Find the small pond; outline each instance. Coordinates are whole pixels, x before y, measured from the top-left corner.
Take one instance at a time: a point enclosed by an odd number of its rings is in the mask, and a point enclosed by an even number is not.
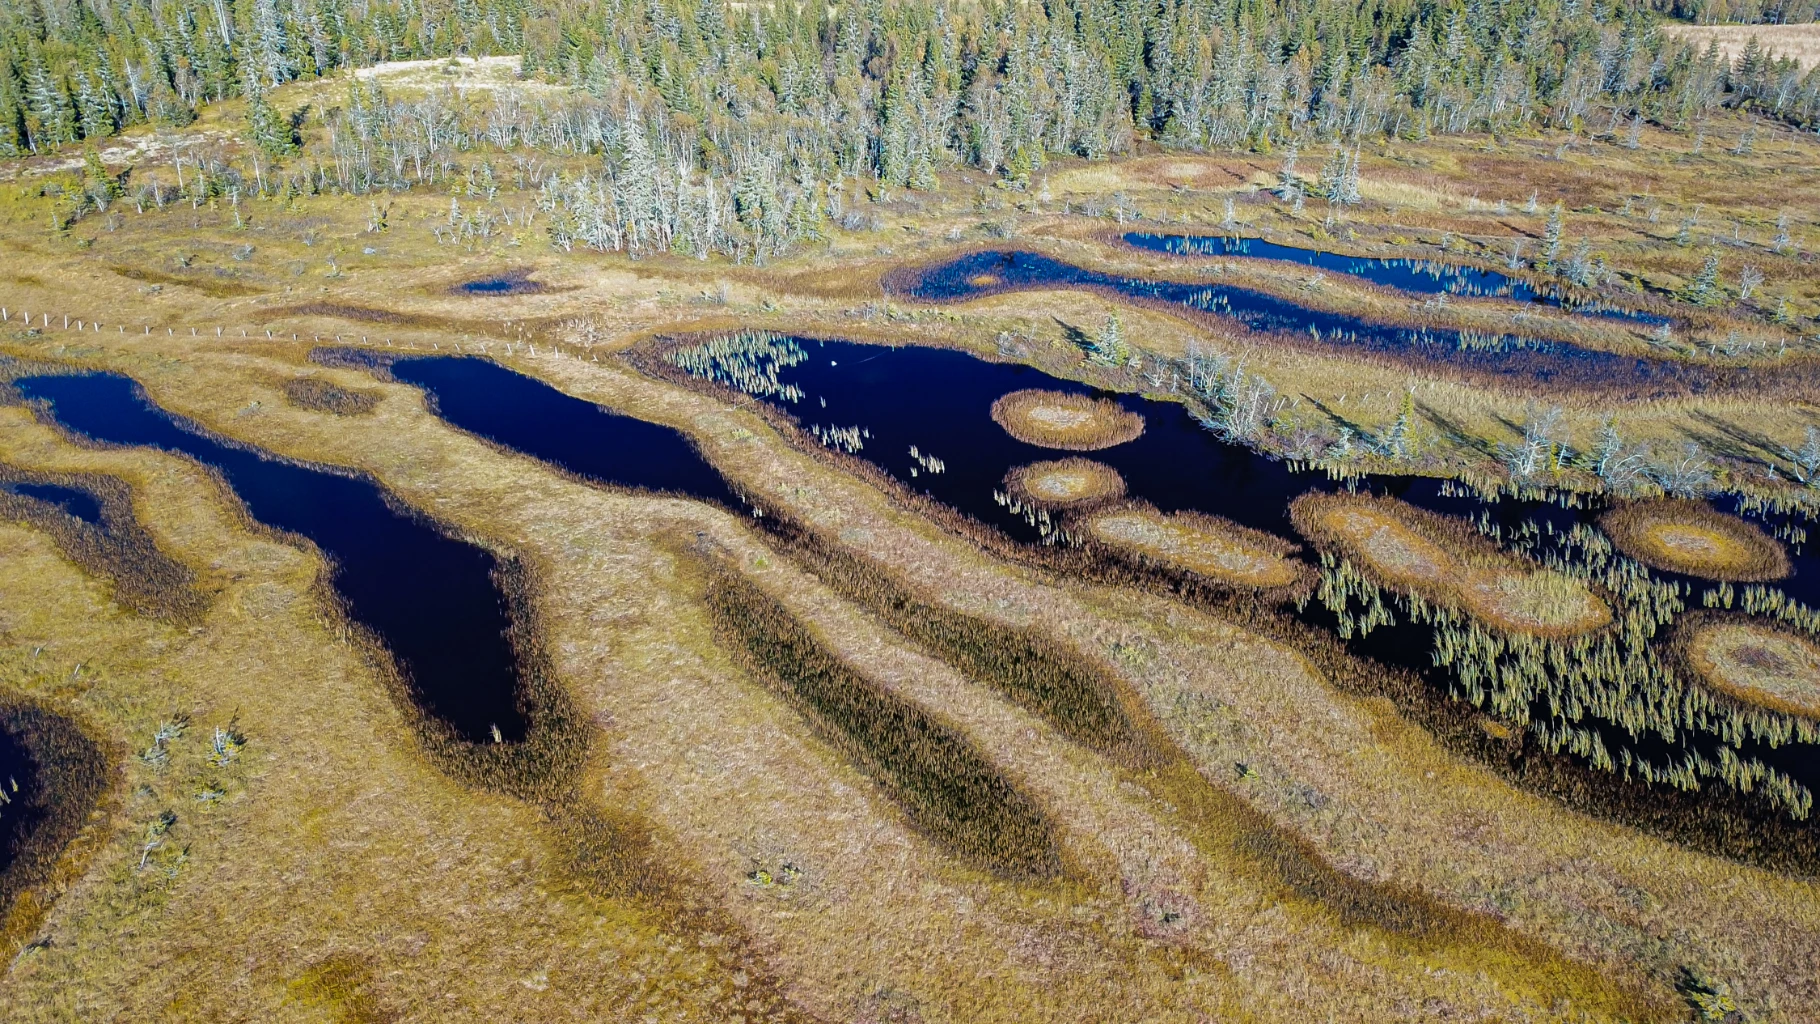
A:
[[[103,516],[101,503],[95,496],[84,490],[55,484],[28,482],[0,483],[0,489],[54,506],[71,516],[91,525],[101,525]]]
[[[371,479],[344,471],[284,460],[263,451],[206,434],[152,404],[135,382],[120,375],[94,373],[23,378],[15,384],[28,399],[43,402],[60,425],[103,443],[154,447],[188,456],[219,471],[257,521],[312,541],[331,563],[331,582],[349,617],[382,641],[427,711],[470,741],[487,742],[497,727],[502,740],[522,740],[527,725],[519,703],[518,662],[507,632],[510,624],[495,557],[486,549],[448,536],[400,504]]]

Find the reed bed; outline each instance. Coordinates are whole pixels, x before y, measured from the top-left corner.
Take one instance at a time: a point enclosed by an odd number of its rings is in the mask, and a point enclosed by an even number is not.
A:
[[[1683,587],[1654,579],[1641,564],[1620,554],[1604,534],[1582,523],[1563,533],[1530,525],[1500,538],[1518,555],[1602,595],[1612,613],[1608,627],[1570,635],[1503,629],[1456,606],[1427,599],[1420,590],[1389,584],[1373,562],[1361,568],[1345,557],[1324,550],[1317,597],[1336,618],[1340,638],[1364,637],[1402,617],[1431,631],[1433,671],[1444,679],[1451,692],[1515,730],[1525,730],[1545,752],[1573,754],[1594,769],[1691,793],[1714,780],[1760,802],[1763,808],[1796,821],[1808,817],[1813,793],[1786,773],[1743,749],[1751,745],[1777,747],[1820,740],[1820,727],[1808,720],[1725,698],[1680,672],[1657,638],[1685,610]]]
[[[0,876],[0,949],[17,949],[35,930],[53,895],[37,891],[53,879],[59,860],[100,801],[109,784],[110,764],[106,751],[74,721],[44,707],[9,694],[0,694],[0,727],[24,748],[31,762],[34,777],[28,790],[14,794],[2,813],[32,819],[14,839],[11,862]]]
[[[33,483],[54,485],[80,491],[94,498],[101,510],[101,523],[89,523],[46,501],[0,488],[0,518],[23,523],[46,534],[69,560],[112,584],[116,601],[137,613],[178,622],[195,621],[206,607],[209,599],[190,568],[163,553],[133,511],[131,488],[121,479],[101,474],[68,474],[27,472],[0,464],[0,483]]]
[[[1714,615],[1681,627],[1676,643],[1689,668],[1709,687],[1746,704],[1810,719],[1820,719],[1820,650],[1811,637],[1798,634],[1793,629],[1753,619]]]
[[[1083,515],[1074,532],[1119,552],[1203,576],[1226,585],[1266,590],[1292,587],[1310,576],[1305,565],[1293,557],[1299,547],[1281,538],[1210,515],[1194,512],[1182,512],[1166,515],[1149,506],[1136,503]]]
[[[1622,552],[1654,568],[1712,580],[1731,582],[1760,582],[1783,579],[1793,570],[1784,548],[1752,523],[1715,511],[1700,501],[1662,500],[1628,503],[1601,516],[1599,525]]]
[[[961,859],[981,868],[1012,878],[1054,878],[1062,874],[1062,860],[1054,828],[1037,803],[1019,790],[959,731],[865,677],[837,657],[779,602],[731,570],[711,568],[706,600],[718,635],[746,666],[815,725],[827,739],[883,788],[921,831]]]
[[[378,407],[380,396],[374,392],[345,388],[321,377],[308,376],[288,379],[279,387],[287,402],[298,408],[340,416],[358,416],[369,415]]]
[[[1077,394],[1038,389],[1026,389],[1004,395],[993,403],[990,416],[1011,436],[1026,443],[1043,447],[1076,451],[1100,450],[1128,442],[1142,434],[1145,424],[1142,415],[1126,410],[1115,401]]]
[[[1324,548],[1346,552],[1368,568],[1384,585],[1467,612],[1501,630],[1535,636],[1575,636],[1601,629],[1612,622],[1611,608],[1580,580],[1512,558],[1474,533],[1468,525],[1434,515],[1394,499],[1347,494],[1310,493],[1291,503],[1291,518],[1300,532]]]
[[[1126,482],[1114,468],[1093,460],[1075,457],[1037,462],[1013,468],[1005,478],[1005,491],[1021,503],[1052,509],[1073,509],[1119,499],[1126,493]]]

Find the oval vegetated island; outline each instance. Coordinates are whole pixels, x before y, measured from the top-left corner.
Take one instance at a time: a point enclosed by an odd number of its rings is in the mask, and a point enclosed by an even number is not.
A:
[[[1622,552],[1653,568],[1707,579],[1730,582],[1760,582],[1781,579],[1791,574],[1790,560],[1781,545],[1756,526],[1695,501],[1657,500],[1626,505],[1601,516],[1600,526]]]
[[[1073,508],[1122,498],[1126,491],[1126,482],[1116,470],[1102,463],[1082,458],[1043,461],[1016,467],[1006,475],[1007,491],[1023,502],[1048,508]]]
[[[1602,628],[1613,620],[1610,607],[1579,580],[1509,555],[1472,531],[1471,525],[1427,512],[1397,500],[1360,495],[1310,493],[1291,503],[1291,517],[1298,530],[1315,543],[1350,555],[1383,584],[1458,609],[1502,630],[1539,636],[1573,636]]]
[[[1129,506],[1088,515],[1083,521],[1085,531],[1097,542],[1127,553],[1135,554],[1224,583],[1264,589],[1290,586],[1304,577],[1302,565],[1290,557],[1296,546],[1285,540],[1208,515],[1190,512],[1165,514],[1151,508]]]
[[[992,404],[991,417],[1010,435],[1026,443],[1043,447],[1077,451],[1090,451],[1108,448],[1134,440],[1143,433],[1145,422],[1141,415],[1127,410],[1114,401],[1044,389],[1026,389],[1006,394]]]
[[[1683,643],[1686,660],[1707,686],[1743,702],[1795,715],[1820,719],[1820,648],[1808,640],[1764,623],[1723,619],[1699,625]]]

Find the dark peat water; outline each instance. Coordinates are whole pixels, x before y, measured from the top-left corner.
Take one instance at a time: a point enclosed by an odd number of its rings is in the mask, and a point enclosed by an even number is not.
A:
[[[55,484],[28,482],[0,483],[0,489],[54,506],[65,513],[91,525],[101,525],[103,516],[101,503],[95,496],[84,490]]]
[[[1527,279],[1472,265],[1413,258],[1362,257],[1279,244],[1258,238],[1176,234],[1157,232],[1127,232],[1121,240],[1137,248],[1179,256],[1218,256],[1293,262],[1326,271],[1362,278],[1374,284],[1420,294],[1498,297],[1553,306],[1588,315],[1659,325],[1671,322],[1669,317],[1599,304],[1571,305],[1560,293],[1538,288]]]
[[[383,642],[426,711],[469,741],[489,741],[496,726],[505,741],[522,740],[527,725],[519,703],[519,664],[508,635],[508,607],[499,585],[497,560],[488,550],[445,535],[392,499],[371,478],[280,459],[251,447],[224,442],[185,425],[151,403],[134,381],[120,375],[91,374],[23,378],[15,383],[26,398],[43,402],[63,427],[106,444],[156,447],[188,456],[219,471],[257,521],[313,541],[331,563],[331,582],[349,617]]]

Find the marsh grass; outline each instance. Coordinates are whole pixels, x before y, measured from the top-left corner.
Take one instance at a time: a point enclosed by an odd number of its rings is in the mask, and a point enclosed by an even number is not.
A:
[[[1765,708],[1784,714],[1820,720],[1820,652],[1811,635],[1805,635],[1788,626],[1755,618],[1711,613],[1695,613],[1678,622],[1672,646],[1695,676],[1708,686],[1750,708]]]
[[[1718,581],[1735,582],[1762,582],[1785,578],[1793,570],[1784,548],[1752,523],[1717,512],[1702,502],[1666,499],[1625,504],[1600,516],[1599,525],[1623,553],[1656,569]]]
[[[1304,536],[1324,549],[1344,551],[1373,574],[1381,585],[1462,610],[1503,631],[1534,636],[1565,637],[1587,634],[1611,624],[1612,610],[1585,582],[1514,557],[1478,534],[1469,524],[1425,511],[1395,499],[1350,494],[1307,493],[1290,504],[1290,519]]]
[[[26,524],[48,535],[66,558],[112,583],[116,601],[138,613],[189,623],[201,615],[209,600],[192,570],[162,552],[134,514],[130,487],[121,479],[100,474],[50,474],[26,472],[0,463],[0,482],[49,484],[81,491],[94,498],[101,510],[102,522],[89,523],[46,501],[0,488],[0,517]]]
[[[1100,450],[1128,442],[1141,435],[1144,429],[1144,418],[1107,399],[1095,399],[1084,395],[1039,389],[1027,389],[1004,395],[993,403],[990,416],[1011,436],[1026,443],[1043,447],[1079,451]]]
[[[887,791],[922,832],[970,864],[1013,878],[1054,878],[1063,872],[1055,830],[1038,805],[1007,779],[961,732],[860,674],[836,656],[779,602],[731,570],[709,567],[706,600],[717,634],[748,668],[815,725],[824,736]]]
[[[117,264],[109,267],[114,273],[131,280],[158,285],[171,285],[194,289],[212,298],[232,298],[263,294],[266,290],[226,278],[198,275],[178,275],[161,272],[143,266]]]
[[[321,377],[307,376],[288,379],[279,387],[288,402],[299,408],[341,416],[369,415],[377,408],[380,396],[372,392],[345,388]]]
[[[1117,470],[1102,463],[1082,458],[1043,461],[1015,467],[1006,474],[1005,485],[1007,493],[1024,503],[1052,509],[1067,509],[1116,500],[1126,493],[1126,483]]]
[[[1153,560],[1176,570],[1187,571],[1225,585],[1280,592],[1312,581],[1312,572],[1294,556],[1300,547],[1272,534],[1247,528],[1219,517],[1190,511],[1166,515],[1144,503],[1131,503],[1120,507],[1100,510],[1080,517],[1074,534],[1140,563]]]
[[[30,818],[14,837],[8,866],[0,875],[0,950],[16,950],[36,931],[54,896],[53,888],[60,860],[104,795],[110,780],[110,759],[102,744],[91,738],[75,721],[23,698],[0,691],[0,728],[23,747],[32,765],[33,783],[3,810],[6,815]]]

